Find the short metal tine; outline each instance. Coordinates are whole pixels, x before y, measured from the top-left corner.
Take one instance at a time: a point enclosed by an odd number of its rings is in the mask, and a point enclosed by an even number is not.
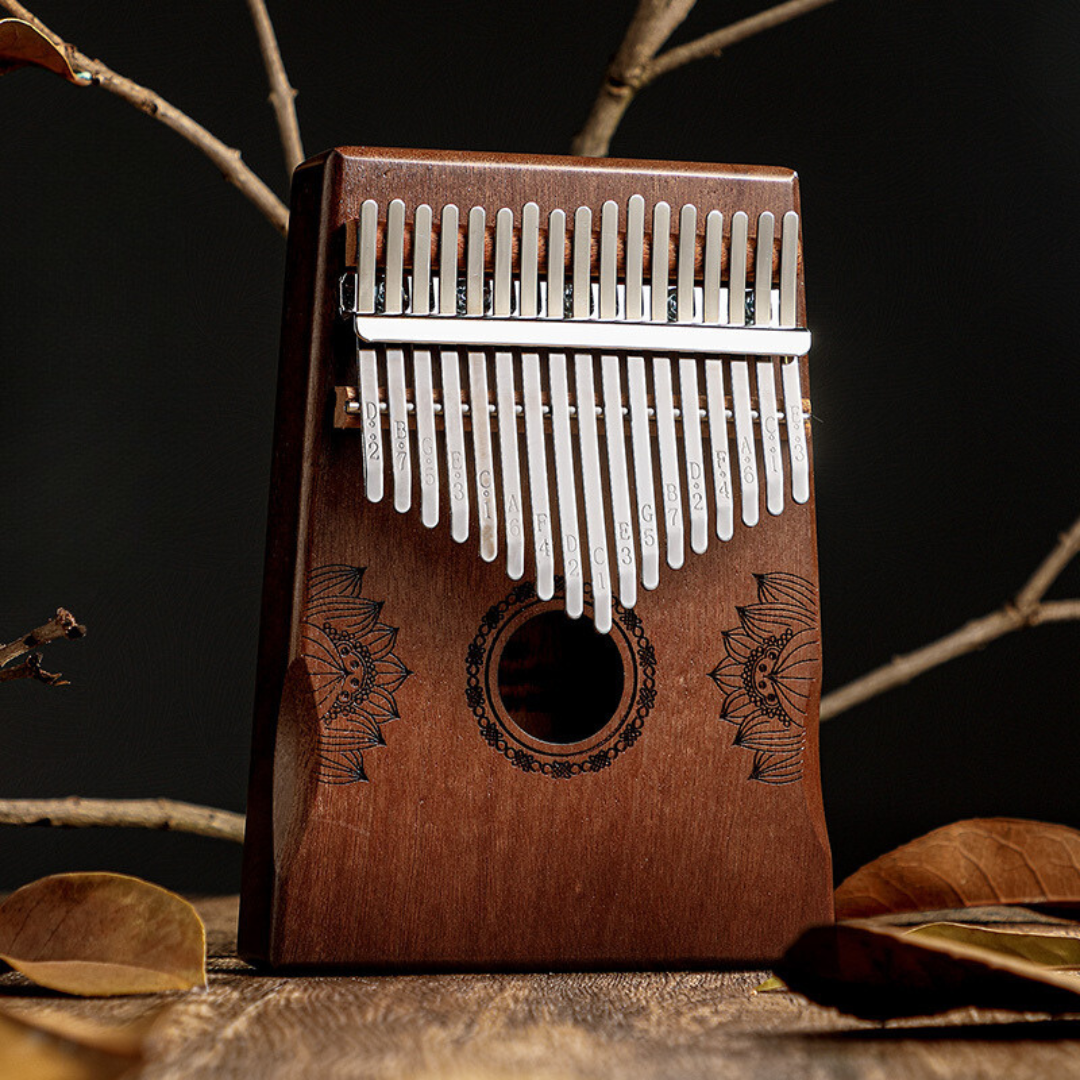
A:
[[[412,353],[416,415],[418,460],[421,497],[421,520],[426,527],[435,527],[439,518],[439,474],[432,373],[431,352],[427,349],[414,349]],[[428,315],[430,310],[432,210],[426,203],[416,208],[413,234],[412,313],[416,315]]]
[[[730,368],[736,445],[736,458],[738,463],[743,523],[749,526],[757,525],[759,517],[759,494],[748,363],[743,360],[733,360]],[[748,215],[739,210],[732,217],[729,259],[729,302],[728,323],[742,327],[746,322],[746,281],[748,242]]]
[[[782,514],[784,503],[784,484],[783,461],[773,363],[771,358],[761,358],[756,364],[759,423],[765,479],[767,510],[774,515]],[[759,215],[755,267],[755,325],[768,326],[772,320],[771,302],[775,223],[774,215],[767,211]]]
[[[546,305],[545,315],[549,318],[564,319],[565,256],[566,230],[566,216],[564,210],[556,209],[551,212],[549,219],[547,262]]]
[[[809,453],[805,425],[806,419],[803,407],[800,366],[796,359],[782,364],[785,414],[792,474],[792,500],[801,504],[808,502],[810,491]]]
[[[713,209],[706,218],[703,288],[703,323],[715,324],[720,322],[721,274],[723,233],[723,213]]]
[[[765,211],[759,216],[757,229],[755,263],[754,308],[754,325],[765,327],[769,326],[772,320],[772,273],[775,231],[775,218],[771,212]]]
[[[601,222],[598,313],[601,320],[614,320],[617,316],[617,293],[618,221],[619,215],[618,204],[608,199],[601,208]]]
[[[620,364],[618,356],[607,354],[601,357],[605,436],[612,505],[612,522],[619,600],[627,609],[635,606],[637,590],[637,573],[624,427]],[[618,205],[610,200],[603,204],[601,215],[599,312],[600,319],[614,319],[617,314],[617,273]]]
[[[394,507],[400,512],[407,512],[411,507],[412,478],[404,351],[401,347],[390,347],[386,351],[389,425],[389,437],[394,494]],[[388,207],[385,249],[386,253],[386,267],[384,285],[384,309],[387,314],[401,315],[403,311],[405,216],[405,203],[395,198]]]
[[[703,553],[708,547],[708,512],[699,395],[698,362],[695,358],[683,357],[679,359],[680,391],[687,498],[690,521],[690,547],[696,553]],[[692,204],[683,205],[680,215],[677,279],[677,322],[691,322],[694,317],[694,281],[696,254],[697,210]]]
[[[465,542],[469,533],[469,501],[459,357],[456,351],[445,350],[440,353],[444,421],[447,451],[447,468],[452,538],[457,542]],[[455,204],[447,204],[442,211],[440,242],[439,309],[440,315],[453,316],[457,311],[459,211]]]
[[[625,319],[632,321],[643,319],[643,262],[645,211],[644,197],[635,193],[628,201],[625,267]]]
[[[722,540],[732,539],[733,531],[733,500],[724,386],[723,364],[721,360],[710,357],[705,363],[706,399],[712,467],[717,537]],[[703,323],[719,323],[721,316],[721,276],[723,233],[723,214],[714,209],[707,215],[706,222],[703,287]]]
[[[364,450],[363,461],[365,492],[369,501],[376,502],[382,500],[384,489],[384,468],[377,355],[375,349],[358,347],[358,375]],[[373,199],[362,203],[358,233],[358,273],[357,312],[362,313],[374,313],[376,304],[376,278],[378,205]]]
[[[797,503],[805,503],[809,498],[809,458],[802,401],[801,373],[798,358],[793,358],[782,362],[781,369],[784,397],[784,408],[791,472],[792,499]],[[795,327],[797,323],[797,282],[799,238],[799,214],[793,210],[784,214],[782,225],[780,284],[780,326]]]
[[[572,444],[566,355],[562,353],[551,353],[548,358],[557,495],[567,614],[574,619],[580,617],[584,609],[584,589],[583,556],[577,512],[576,484]],[[562,319],[564,315],[565,249],[566,219],[564,210],[556,209],[550,213],[548,235],[547,295],[547,316],[553,319]]]
[[[742,521],[748,526],[755,526],[759,519],[759,493],[748,365],[743,361],[733,361],[731,365],[731,380],[737,457],[741,491]]]
[[[550,600],[554,593],[554,546],[548,482],[546,439],[543,414],[540,360],[537,352],[526,352],[522,358],[525,424],[530,500],[537,580],[537,595],[542,600]],[[539,209],[536,203],[530,202],[523,207],[520,247],[520,315],[534,319],[539,313],[538,301],[539,237]]]
[[[716,536],[723,541],[730,540],[734,532],[734,505],[731,466],[728,444],[728,427],[726,414],[723,369],[723,363],[719,360],[708,360],[706,364],[706,392],[713,477],[716,520]]]
[[[655,589],[659,579],[659,545],[652,463],[652,440],[648,414],[645,360],[639,354],[627,357],[627,374],[638,525],[642,564],[642,584],[647,589]],[[645,206],[643,196],[635,194],[628,201],[625,263],[625,319],[632,321],[642,320],[643,316],[643,261]]]
[[[498,351],[495,356],[495,363],[500,459],[507,551],[507,568],[509,576],[516,581],[524,574],[525,531],[519,460],[513,356],[509,351]],[[513,211],[502,207],[496,217],[495,254],[493,289],[493,316],[509,317],[511,311],[512,270],[511,261],[514,223]]]
[[[779,326],[791,329],[797,325],[797,276],[799,229],[799,214],[794,211],[787,211],[782,220],[779,307]]]
[[[487,357],[484,352],[468,351],[470,411],[481,559],[490,562],[496,558],[498,547],[498,517],[489,413]],[[484,312],[484,257],[486,215],[483,207],[473,206],[469,212],[466,251],[466,316],[482,316]]]
[[[746,291],[748,230],[748,218],[745,212],[739,211],[732,216],[729,261],[729,285],[728,292],[729,306],[727,324],[741,326],[746,324],[746,310],[745,305]]]
[[[682,501],[679,473],[671,362],[668,357],[656,356],[653,360],[654,399],[659,450],[661,487],[664,522],[667,541],[667,563],[674,569],[681,568],[684,560],[684,530]],[[667,322],[670,248],[670,206],[664,201],[654,205],[652,241],[651,294],[651,319],[654,323]]]
[[[681,209],[679,222],[679,240],[676,279],[676,318],[678,322],[692,322],[694,315],[694,292],[696,249],[697,210],[693,204],[685,204]]]

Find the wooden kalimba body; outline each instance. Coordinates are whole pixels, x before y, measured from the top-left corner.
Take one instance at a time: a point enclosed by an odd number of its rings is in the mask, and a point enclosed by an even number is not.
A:
[[[242,954],[273,966],[345,965],[380,970],[698,967],[774,958],[805,925],[831,919],[831,866],[820,796],[817,729],[821,658],[797,177],[783,169],[345,148],[306,162],[294,180],[241,924]]]

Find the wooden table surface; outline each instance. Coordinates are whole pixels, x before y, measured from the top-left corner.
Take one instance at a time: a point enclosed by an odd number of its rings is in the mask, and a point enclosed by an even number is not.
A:
[[[13,972],[0,977],[0,1006],[10,1013],[57,1012],[117,1022],[160,1014],[144,1043],[144,1060],[124,1076],[143,1080],[214,1078],[474,1078],[532,1077],[549,1078],[810,1078],[854,1080],[910,1077],[1043,1079],[1080,1076],[1080,1018],[968,1010],[935,1019],[878,1025],[849,1019],[787,993],[753,993],[767,972],[285,977],[257,975],[232,955],[235,897],[202,902],[212,957],[208,991],[119,999],[80,1000],[37,990]]]

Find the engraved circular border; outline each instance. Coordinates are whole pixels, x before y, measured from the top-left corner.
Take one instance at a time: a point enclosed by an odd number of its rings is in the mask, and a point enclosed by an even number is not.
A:
[[[526,582],[512,589],[503,600],[488,609],[467,652],[466,661],[467,684],[465,692],[466,702],[478,723],[480,735],[490,746],[522,771],[564,779],[608,768],[619,755],[633,746],[641,736],[645,721],[654,706],[656,697],[656,659],[654,647],[645,633],[640,616],[613,600],[614,613],[627,644],[629,654],[635,666],[634,675],[636,686],[621,723],[603,741],[609,744],[598,749],[589,748],[579,754],[553,752],[551,760],[543,760],[533,751],[516,742],[499,721],[498,712],[493,706],[494,719],[489,713],[485,686],[492,647],[507,623],[510,612],[538,601],[534,583]],[[558,575],[555,579],[555,596],[563,590],[564,580]],[[586,598],[592,595],[586,582]]]

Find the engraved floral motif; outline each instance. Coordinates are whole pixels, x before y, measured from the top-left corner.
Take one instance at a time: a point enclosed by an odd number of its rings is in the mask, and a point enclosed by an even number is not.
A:
[[[341,565],[317,567],[309,576],[309,601],[302,627],[301,654],[307,666],[314,690],[316,710],[320,722],[319,757],[319,780],[335,785],[368,781],[363,756],[365,750],[386,745],[381,726],[399,716],[394,694],[411,673],[394,652],[398,630],[379,621],[383,604],[361,596],[364,568]]]
[[[816,590],[811,583],[791,573],[756,574],[757,603],[736,608],[740,625],[722,633],[726,656],[709,675],[723,695],[719,718],[735,726],[733,744],[755,753],[748,779],[776,785],[794,782],[801,778],[808,701],[818,675],[820,657]]]

